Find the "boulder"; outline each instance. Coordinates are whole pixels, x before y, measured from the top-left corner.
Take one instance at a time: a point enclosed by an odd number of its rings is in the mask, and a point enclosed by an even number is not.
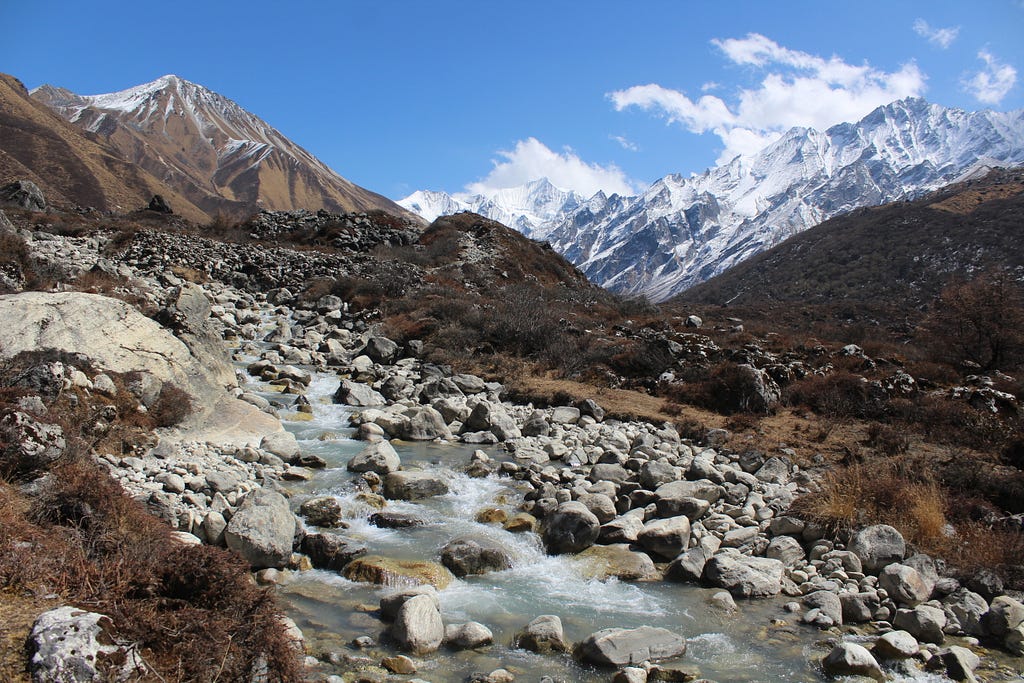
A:
[[[398,470],[401,466],[400,458],[389,442],[385,441],[372,442],[350,459],[347,465],[348,471],[360,473],[365,472],[374,472],[381,475],[385,475]]]
[[[352,406],[367,407],[387,406],[387,401],[384,396],[367,385],[362,383],[343,379],[333,397],[334,402]]]
[[[576,558],[582,565],[582,572],[585,577],[603,580],[614,577],[620,580],[633,581],[654,580],[661,577],[653,561],[647,554],[630,550],[628,544],[614,544],[612,545],[594,545],[579,553]]]
[[[688,550],[674,559],[667,569],[666,577],[675,581],[696,583],[702,579],[709,554],[704,548],[696,547]]]
[[[638,543],[646,549],[667,560],[673,559],[688,549],[691,530],[690,519],[684,515],[662,519],[655,519],[647,522],[639,533],[637,539]]]
[[[391,629],[391,635],[401,648],[418,655],[428,654],[437,650],[443,641],[445,633],[441,615],[436,603],[428,595],[416,595],[405,601],[399,609]]]
[[[822,666],[825,673],[831,676],[860,676],[872,678],[878,681],[885,681],[885,676],[878,663],[867,649],[856,643],[843,642],[836,645],[822,661]]]
[[[605,416],[605,411],[601,406],[591,399],[584,399],[577,404],[577,407],[582,415],[590,416],[597,422],[602,422]]]
[[[610,628],[601,630],[591,635],[576,647],[576,656],[585,662],[601,666],[618,667],[675,658],[686,653],[686,642],[684,638],[666,629],[646,626],[633,629]]]
[[[844,592],[839,595],[842,605],[843,623],[865,623],[871,621],[880,606],[881,602],[876,592],[872,590],[863,592]]]
[[[163,196],[159,194],[154,194],[146,207],[150,211],[167,215],[173,214],[173,210]]]
[[[521,432],[513,420],[501,405],[484,400],[479,400],[463,424],[462,433],[468,433],[486,431],[490,432],[501,441],[522,437]]]
[[[73,683],[89,681],[126,680],[146,672],[145,665],[133,647],[115,644],[112,622],[107,616],[66,606],[43,612],[34,623],[28,641],[32,653],[29,667],[34,683]]]
[[[61,426],[42,423],[20,410],[6,413],[0,420],[0,475],[24,474],[34,471],[46,469],[64,454],[66,447],[66,442]]]
[[[920,650],[920,646],[916,638],[908,632],[903,630],[897,630],[886,633],[879,637],[872,649],[874,655],[882,659],[906,659],[916,656]]]
[[[741,555],[735,551],[723,551],[710,558],[704,569],[704,578],[713,585],[730,591],[733,596],[746,598],[755,597],[767,597],[776,595],[780,592],[784,566],[779,560]]]
[[[806,560],[806,554],[801,544],[793,536],[776,536],[769,544],[765,553],[766,557],[779,560],[787,567],[792,567],[798,563]]]
[[[18,180],[0,187],[0,203],[9,205],[31,211],[45,211],[47,207],[46,201],[41,190],[34,182],[27,180]]]
[[[542,538],[547,551],[552,554],[577,553],[593,545],[600,533],[600,524],[598,519],[586,506],[576,501],[570,501],[561,504],[554,512],[545,518],[543,527]]]
[[[956,619],[965,634],[975,636],[985,635],[983,620],[984,616],[989,609],[989,605],[982,596],[965,588],[960,588],[947,596],[942,602],[946,609],[950,611]]]
[[[899,609],[893,621],[893,625],[897,628],[908,632],[920,641],[931,643],[940,644],[944,642],[944,628],[947,622],[947,618],[943,610],[923,603],[911,609]]]
[[[301,545],[302,552],[309,556],[314,568],[324,569],[341,572],[347,564],[357,557],[365,555],[368,550],[364,547],[346,541],[338,535],[315,533],[304,536]]]
[[[394,500],[416,500],[449,493],[449,488],[443,477],[435,473],[418,471],[398,471],[388,473],[384,479],[384,494],[386,498]]]
[[[445,545],[441,551],[441,562],[446,567],[456,576],[461,578],[470,575],[477,575],[495,571],[501,571],[512,567],[512,558],[504,549],[486,542],[482,544],[476,540],[467,538],[458,538]]]
[[[655,502],[660,516],[670,516],[696,512],[694,505],[689,499],[696,499],[712,504],[718,501],[724,491],[722,487],[707,480],[697,481],[688,481],[682,480],[665,483],[655,490]],[[703,509],[706,513],[707,506]]]
[[[954,681],[976,681],[973,672],[980,664],[980,658],[973,652],[965,647],[957,646],[952,646],[939,654],[942,663],[945,667],[947,676]]]
[[[568,652],[569,646],[565,639],[561,619],[555,615],[541,615],[534,619],[521,631],[514,636],[513,646],[541,654],[545,654],[553,652]]]
[[[478,648],[491,644],[493,640],[493,633],[485,626],[477,622],[469,622],[461,624],[450,624],[445,627],[444,643],[449,647],[461,650]]]
[[[989,634],[997,638],[1001,638],[1024,623],[1024,604],[1004,594],[993,599],[988,611],[983,618],[983,624]]]
[[[295,437],[291,432],[285,431],[280,431],[265,436],[260,443],[260,448],[279,457],[286,462],[293,462],[299,458],[301,452],[299,445]]]
[[[886,566],[879,574],[878,586],[887,591],[889,597],[899,604],[913,607],[924,602],[929,598],[931,591],[931,586],[924,580],[916,569],[902,564],[895,563]]]
[[[388,586],[392,586],[403,583],[429,584],[442,591],[454,578],[450,571],[436,562],[424,561],[397,560],[377,555],[367,555],[353,560],[344,567],[343,574],[349,580]]]
[[[416,441],[429,441],[437,439],[451,440],[453,436],[442,414],[431,406],[423,406],[414,410],[405,424],[401,437],[407,440]]]
[[[250,492],[232,516],[224,532],[224,538],[228,547],[242,555],[254,568],[272,567],[277,568],[285,566],[290,561],[296,526],[296,522],[287,501],[280,493],[266,488],[261,488]]]
[[[333,496],[318,496],[304,501],[300,507],[300,513],[310,525],[325,528],[333,528],[341,525],[343,512],[341,505]]]
[[[889,564],[901,562],[904,558],[906,553],[906,544],[901,534],[893,527],[886,525],[873,525],[860,530],[851,539],[846,549],[852,552],[861,560],[864,571],[872,573],[877,572]]]
[[[361,352],[375,362],[385,364],[392,364],[398,357],[400,352],[400,348],[397,343],[385,337],[375,336],[368,339],[364,348]]]
[[[380,607],[381,618],[386,621],[391,622],[395,619],[401,606],[408,600],[418,595],[429,595],[440,611],[440,602],[437,589],[433,585],[425,584],[390,592],[381,597],[379,605]]]
[[[804,605],[812,610],[817,610],[817,617],[808,621],[825,628],[843,624],[843,612],[840,597],[834,593],[824,590],[808,593],[803,599]]]

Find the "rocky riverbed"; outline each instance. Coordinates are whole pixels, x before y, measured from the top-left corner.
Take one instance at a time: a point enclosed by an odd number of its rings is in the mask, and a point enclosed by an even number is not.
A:
[[[311,679],[378,680],[386,677],[492,681],[534,678],[634,681],[756,678],[813,680],[824,674],[890,678],[936,676],[959,680],[1017,680],[1024,651],[1024,605],[985,572],[964,584],[943,575],[941,563],[914,551],[892,527],[874,526],[837,538],[789,513],[793,499],[813,486],[818,473],[797,468],[784,454],[738,453],[683,439],[672,426],[608,419],[597,400],[543,408],[506,402],[502,385],[423,361],[421,345],[392,343],[335,295],[305,302],[287,288],[305,268],[327,272],[323,257],[290,251],[274,271],[277,286],[263,292],[245,254],[203,242],[222,278],[194,284],[170,272],[163,236],[139,240],[118,262],[103,254],[104,238],[76,239],[36,232],[25,235],[34,254],[69,276],[97,268],[135,281],[135,291],[202,372],[183,363],[181,378],[205,409],[185,427],[161,434],[160,443],[143,453],[97,453],[126,490],[179,531],[181,542],[226,545],[245,556],[262,582],[277,584],[309,641],[307,662]],[[61,378],[96,391],[110,390],[101,378],[68,366]],[[223,350],[212,348],[213,336],[235,349],[236,381]],[[89,304],[123,310],[124,303]],[[53,306],[21,299],[22,306]]]

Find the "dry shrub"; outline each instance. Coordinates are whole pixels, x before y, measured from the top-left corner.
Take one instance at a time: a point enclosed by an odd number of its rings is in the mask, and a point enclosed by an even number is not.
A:
[[[982,569],[993,569],[1007,580],[1007,586],[1019,590],[1024,586],[1024,532],[1018,529],[1001,529],[977,522],[966,522],[955,525],[955,536],[947,541],[943,554],[950,563],[955,566],[961,576],[968,577]]]
[[[164,383],[157,399],[149,411],[155,426],[163,428],[175,426],[181,423],[192,413],[193,405],[191,397],[187,392],[172,384]]]
[[[942,535],[946,524],[944,492],[934,483],[912,481],[899,475],[894,468],[878,463],[853,465],[832,471],[825,476],[818,490],[800,497],[795,501],[792,510],[800,516],[823,524],[834,532],[838,532],[872,524],[888,524],[899,530],[907,541],[922,548],[939,549],[947,539]]]
[[[907,452],[910,446],[910,440],[905,431],[880,423],[872,423],[867,427],[865,444],[884,455],[893,456]]]
[[[182,546],[171,539],[168,528],[128,497],[100,466],[85,458],[54,468],[47,486],[33,499],[27,499],[5,484],[0,484],[0,586],[57,593],[69,603],[106,614],[113,620],[118,636],[141,644],[143,656],[163,680],[247,680],[265,658],[270,680],[295,681],[300,679],[294,652],[289,646],[270,592],[252,585],[246,563],[230,552],[207,546]]]
[[[756,372],[731,362],[723,362],[713,368],[705,378],[696,381],[670,384],[662,387],[662,393],[672,400],[701,407],[726,415],[741,413],[765,414],[772,411],[773,407],[766,404],[761,394],[763,387],[758,380]]]
[[[810,376],[787,386],[783,393],[783,402],[791,406],[806,406],[816,413],[832,418],[867,418],[881,416],[884,411],[884,401],[872,395],[869,384],[861,376],[845,372],[837,372],[824,376]]]

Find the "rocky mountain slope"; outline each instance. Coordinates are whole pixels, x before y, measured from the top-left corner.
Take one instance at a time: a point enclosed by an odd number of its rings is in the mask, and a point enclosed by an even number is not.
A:
[[[1024,213],[1024,170],[994,170],[984,176],[946,187],[913,202],[900,202],[852,211],[811,228],[679,295],[680,302],[744,306],[776,302],[824,303],[836,300],[899,304],[900,308],[919,307],[930,301],[953,274],[972,273],[994,266],[1007,267],[1024,274],[1024,250],[1019,229]]]
[[[0,74],[0,184],[17,180],[30,180],[40,187],[51,203],[92,207],[102,210],[128,211],[145,206],[154,194],[161,194],[180,215],[195,221],[206,220],[206,213],[145,169],[127,161],[101,138],[68,123],[44,106],[32,99],[22,83],[13,77]]]
[[[406,212],[388,199],[347,181],[267,123],[221,95],[171,74],[149,83],[111,94],[83,96],[47,84],[31,92],[35,101],[42,102],[76,126],[104,140],[126,160],[151,173],[211,216],[221,212],[238,216],[260,210],[325,209],[336,212],[381,210],[406,216]]]
[[[694,176],[669,175],[653,183],[641,196],[629,197],[597,195],[553,213],[544,214],[528,204],[518,207],[520,214],[548,215],[550,221],[529,227],[529,235],[546,239],[595,282],[619,292],[642,294],[662,301],[824,220],[856,208],[916,197],[984,168],[1024,163],[1024,112],[965,112],[910,98],[878,108],[859,122],[841,124],[824,131],[796,127],[751,158],[742,157]],[[415,195],[402,201],[414,211],[446,212],[452,208],[446,195]],[[482,201],[473,209],[498,220],[508,220]],[[523,187],[508,192],[529,197]],[[522,229],[514,217],[510,225]]]

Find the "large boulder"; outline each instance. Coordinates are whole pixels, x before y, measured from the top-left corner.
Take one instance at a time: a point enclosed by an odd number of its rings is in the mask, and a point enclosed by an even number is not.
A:
[[[646,523],[638,535],[638,543],[649,551],[667,560],[673,559],[688,549],[691,530],[690,519],[685,514],[665,519],[654,519]]]
[[[24,412],[14,411],[0,417],[0,475],[20,474],[47,468],[64,454],[66,445],[63,431],[59,425],[41,423]]]
[[[441,550],[441,563],[458,577],[482,574],[494,571],[501,571],[512,567],[512,557],[503,549],[486,541],[482,543],[474,539],[464,538],[457,538],[445,545]]]
[[[162,385],[169,384],[184,390],[190,396],[194,417],[186,423],[189,439],[243,444],[283,428],[276,419],[226,394],[225,387],[234,384],[234,376],[224,343],[204,345],[204,358],[197,357],[183,340],[121,300],[94,294],[75,292],[25,292],[20,294],[0,296],[0,359],[10,358],[21,352],[52,350],[84,355],[100,369],[124,374],[135,372],[148,374]],[[211,354],[220,354],[215,363]]]
[[[514,637],[513,646],[541,654],[555,652],[567,652],[569,647],[564,635],[563,628],[560,618],[556,615],[541,615],[534,619],[521,631]]]
[[[890,564],[900,562],[904,559],[906,552],[906,544],[899,531],[889,525],[873,525],[860,530],[851,539],[846,549],[855,554],[861,561],[864,571],[873,573],[878,571]]]
[[[898,603],[912,607],[924,602],[929,598],[932,587],[923,578],[915,568],[901,564],[895,563],[886,566],[879,574],[878,586],[887,591],[889,597]]]
[[[944,643],[944,629],[947,622],[947,618],[943,610],[926,604],[922,604],[910,609],[899,609],[893,621],[893,625],[897,628],[908,632],[920,641],[938,644]]]
[[[584,505],[576,501],[569,501],[562,504],[544,520],[542,538],[548,552],[554,554],[577,553],[593,545],[600,533],[600,523],[596,516]]]
[[[602,666],[618,667],[675,658],[685,654],[686,643],[683,637],[662,628],[645,626],[633,629],[610,628],[601,630],[591,635],[577,646],[576,655],[583,661]]]
[[[824,672],[831,676],[861,676],[881,681],[885,680],[885,676],[878,663],[867,649],[861,645],[855,643],[843,642],[835,646],[823,660],[822,665]]]
[[[444,478],[435,473],[419,471],[398,471],[388,473],[384,480],[384,494],[386,498],[394,500],[416,500],[449,493],[449,488]]]
[[[302,552],[309,556],[311,562],[314,567],[336,571],[342,571],[347,564],[356,558],[365,555],[367,551],[366,547],[347,542],[337,534],[329,534],[315,533],[306,535],[303,539],[301,545]]]
[[[399,470],[401,466],[400,458],[394,448],[386,441],[372,442],[350,459],[347,465],[348,471],[360,473],[367,472],[373,472],[383,475]]]
[[[391,634],[401,648],[418,655],[428,654],[437,650],[444,640],[444,625],[436,603],[427,595],[417,595],[405,601],[399,609],[391,629]]]
[[[388,403],[384,396],[366,384],[343,379],[333,397],[334,402],[351,406],[368,407],[384,406]]]
[[[746,598],[757,597],[768,597],[776,595],[780,592],[784,566],[782,562],[774,559],[742,555],[734,551],[723,551],[710,558],[704,568],[704,577],[711,585],[727,589],[733,596]]]
[[[269,489],[261,488],[250,492],[233,515],[224,533],[224,538],[228,547],[242,555],[255,568],[271,567],[278,568],[285,566],[290,560],[295,533],[296,523],[287,501],[281,494]]]
[[[126,680],[144,672],[144,664],[134,647],[115,644],[112,621],[103,615],[65,606],[42,613],[35,621],[29,638],[32,655],[29,665],[34,683],[69,683]]]
[[[489,431],[501,441],[522,437],[521,432],[514,421],[501,405],[484,400],[479,400],[473,408],[469,416],[464,423],[462,432],[467,433],[485,431]]]
[[[644,553],[631,551],[627,543],[607,545],[594,545],[579,553],[575,558],[580,561],[583,575],[600,580],[612,578],[629,581],[642,581],[660,578],[660,574],[650,556]]]
[[[32,211],[46,211],[47,205],[44,196],[41,190],[34,182],[26,180],[19,180],[7,184],[0,188],[0,203],[5,204]]]
[[[361,353],[369,357],[375,362],[385,364],[391,364],[398,358],[400,351],[399,345],[393,341],[384,337],[376,336],[368,339],[366,344]]]
[[[377,555],[368,555],[353,560],[344,567],[343,574],[349,580],[388,586],[407,584],[429,584],[440,590],[448,586],[454,578],[450,571],[436,562],[408,560],[398,560]]]

